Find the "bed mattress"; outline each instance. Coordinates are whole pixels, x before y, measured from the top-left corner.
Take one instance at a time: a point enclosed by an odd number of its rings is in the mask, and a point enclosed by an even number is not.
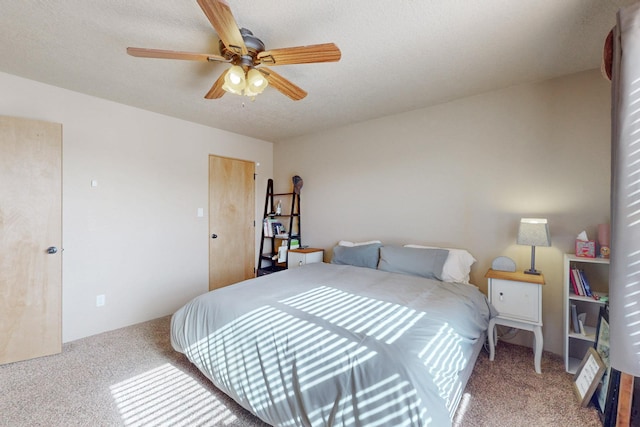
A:
[[[449,425],[484,338],[492,310],[484,295],[474,286],[456,283],[445,283],[429,279],[359,267],[316,263],[249,280],[205,294],[192,300],[172,316],[171,339],[174,349],[185,354],[214,384],[241,405],[269,424],[281,426],[352,426]]]

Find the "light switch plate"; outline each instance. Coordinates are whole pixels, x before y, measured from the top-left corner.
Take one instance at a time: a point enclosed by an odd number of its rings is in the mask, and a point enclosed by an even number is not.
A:
[[[105,305],[105,295],[103,294],[96,296],[96,307],[100,307]]]

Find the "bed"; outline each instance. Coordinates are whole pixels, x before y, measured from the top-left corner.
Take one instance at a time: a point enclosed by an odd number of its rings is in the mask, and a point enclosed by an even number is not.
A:
[[[189,302],[171,317],[171,339],[174,349],[183,353],[213,384],[268,424],[282,426],[352,426],[449,425],[484,340],[489,320],[495,312],[483,294],[473,285],[449,282],[405,272],[407,265],[387,255],[392,265],[384,265],[383,253],[394,253],[379,247],[380,258],[375,268],[362,266],[351,258],[345,263],[336,262],[335,249],[333,263],[314,263],[249,280],[204,294]],[[434,266],[442,273],[442,264]]]

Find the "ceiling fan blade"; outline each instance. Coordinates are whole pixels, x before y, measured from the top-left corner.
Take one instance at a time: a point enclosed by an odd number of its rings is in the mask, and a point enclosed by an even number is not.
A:
[[[262,63],[274,66],[279,65],[327,62],[335,62],[341,60],[341,50],[333,43],[322,44],[276,49],[260,52],[257,57]]]
[[[257,68],[267,79],[270,85],[291,99],[295,101],[303,99],[307,96],[307,92],[297,86],[287,79],[278,74],[271,70],[265,67]]]
[[[225,62],[229,63],[230,61],[223,57],[216,55],[196,53],[177,51],[154,49],[128,47],[127,52],[130,56],[139,57],[167,59],[192,60],[197,61],[212,61]]]
[[[222,97],[225,93],[225,91],[222,87],[224,83],[225,74],[228,72],[225,69],[215,82],[209,91],[204,98],[207,99],[218,99]]]
[[[219,36],[222,41],[227,48],[241,55],[247,55],[248,51],[245,44],[239,29],[228,4],[224,1],[220,0],[197,0],[200,6]]]

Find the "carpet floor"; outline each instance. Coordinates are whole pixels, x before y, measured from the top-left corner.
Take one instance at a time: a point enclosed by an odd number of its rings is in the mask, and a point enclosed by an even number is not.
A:
[[[41,426],[218,426],[243,427],[267,426],[217,389],[179,353],[172,349],[169,340],[169,316],[64,344],[62,354],[0,366],[0,426],[14,427]],[[489,362],[487,352],[481,352],[454,421],[455,427],[486,426],[496,427],[541,426],[601,426],[595,408],[581,408],[573,392],[571,375],[565,373],[562,358],[545,352],[542,359],[542,374],[534,373],[532,349],[502,342],[497,346],[495,362]]]

